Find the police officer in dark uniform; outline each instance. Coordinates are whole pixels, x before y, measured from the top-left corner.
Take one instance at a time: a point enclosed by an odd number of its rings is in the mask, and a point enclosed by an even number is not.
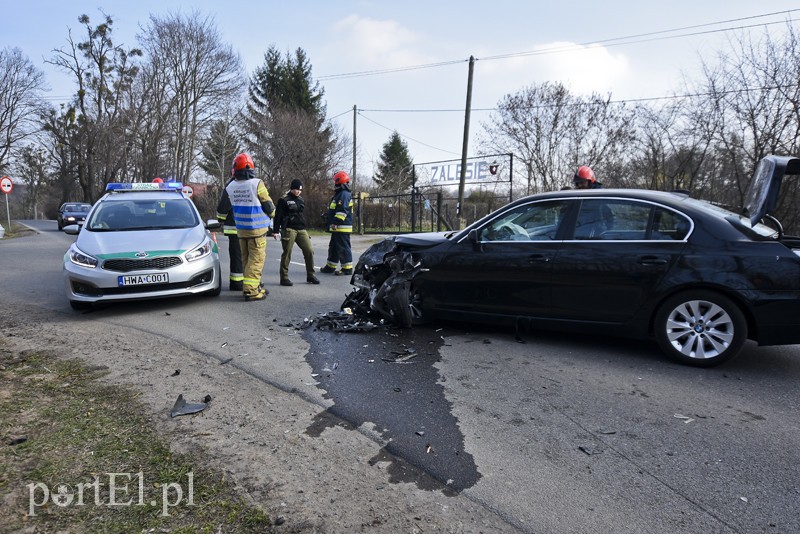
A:
[[[297,243],[303,254],[306,268],[307,282],[311,284],[320,284],[315,274],[312,243],[306,228],[306,223],[304,215],[304,201],[301,197],[303,186],[301,180],[295,179],[290,183],[290,189],[286,195],[278,200],[274,222],[276,231],[280,234],[283,251],[280,264],[280,285],[285,286],[293,286],[288,275],[293,245]],[[276,240],[278,236],[276,232],[275,236]]]

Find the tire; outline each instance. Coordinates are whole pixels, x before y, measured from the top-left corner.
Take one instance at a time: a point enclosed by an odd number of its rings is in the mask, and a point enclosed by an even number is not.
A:
[[[681,293],[667,299],[659,308],[654,318],[654,330],[655,338],[661,349],[671,358],[683,364],[699,367],[711,367],[730,360],[740,352],[748,336],[747,322],[739,306],[727,297],[712,291],[699,290]]]
[[[83,311],[91,309],[92,303],[87,302],[70,300],[69,302],[72,309],[78,311]]]
[[[422,301],[422,295],[415,285],[409,282],[405,282],[387,295],[386,302],[392,318],[396,324],[404,328],[408,328],[415,325],[425,324],[427,321],[423,314]]]
[[[217,297],[221,294],[222,288],[222,283],[220,279],[218,286],[210,291],[206,292],[206,295],[210,297]]]
[[[411,320],[412,325],[421,325],[429,322],[423,311],[423,304],[424,298],[421,290],[416,285],[412,283],[409,289],[408,298],[408,304],[410,312]]]

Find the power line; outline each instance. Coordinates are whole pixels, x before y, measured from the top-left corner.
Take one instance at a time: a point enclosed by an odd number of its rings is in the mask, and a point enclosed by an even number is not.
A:
[[[392,132],[397,132],[399,136],[405,138],[432,149],[456,155],[459,155],[459,153],[454,152],[444,149],[437,147],[431,145],[408,136],[401,134],[395,129],[390,128],[373,120],[359,112],[359,116],[360,116],[378,126]]]
[[[725,32],[787,23],[789,21],[776,21],[673,35],[664,35],[690,30],[782,15],[790,15],[800,9],[786,10],[714,22],[643,33],[585,43],[547,48],[539,50],[495,55],[478,59],[486,61],[568,52],[579,50],[595,45],[617,46]],[[448,61],[387,69],[354,72],[319,77],[318,80],[335,80],[425,69],[462,63],[469,60],[453,60]],[[361,112],[421,113],[450,112],[464,112],[462,109],[358,109],[358,114],[371,122],[389,131],[396,132],[402,137],[436,150],[458,155],[454,152],[438,148],[400,133],[365,116]],[[776,89],[780,87],[764,87],[753,89],[749,88],[736,90],[655,97],[610,101],[617,104],[649,102],[663,100],[673,100],[718,94],[729,94],[768,89]],[[498,108],[474,108],[470,111],[498,111]],[[531,109],[551,107],[549,106],[535,106]],[[348,112],[344,112],[331,118],[336,118]],[[577,103],[573,105],[585,105],[585,103]]]
[[[712,26],[781,15],[787,15],[799,11],[800,8],[782,11],[689,26],[665,30],[662,30],[564,46],[551,47],[538,50],[495,55],[476,59],[486,61],[567,52],[581,50],[587,46],[603,44],[610,46],[617,46],[685,37],[725,32],[786,23],[788,21],[777,21],[703,31],[671,35],[664,34]],[[468,62],[468,59],[463,59],[385,69],[379,69],[322,76],[317,80],[333,80],[380,75],[383,74],[425,69],[451,65]]]
[[[795,89],[799,86],[793,85],[787,85],[785,86],[763,86],[752,88],[746,88],[716,91],[712,92],[686,93],[682,94],[614,100],[609,100],[609,104],[623,104],[665,100],[676,100],[706,96],[725,95],[758,91],[784,89]],[[436,109],[373,109],[363,108],[358,111],[371,112],[402,113],[413,113],[464,112],[464,108]],[[472,108],[472,111],[497,111],[501,108],[493,107],[495,108]],[[532,106],[530,109],[554,107],[549,105],[547,106]],[[585,105],[585,102],[578,102],[570,106],[576,106]]]

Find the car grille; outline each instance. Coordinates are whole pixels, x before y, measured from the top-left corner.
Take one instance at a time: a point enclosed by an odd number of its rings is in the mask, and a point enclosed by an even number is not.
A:
[[[101,289],[89,284],[76,281],[72,281],[72,285],[73,291],[77,294],[94,297],[99,297],[115,295],[133,295],[140,293],[167,291],[182,289],[189,289],[204,284],[208,284],[214,280],[214,269],[209,269],[194,276],[189,281],[166,284],[114,287]]]
[[[181,258],[172,256],[170,257],[166,256],[164,257],[141,259],[116,259],[108,260],[103,263],[103,269],[119,272],[126,272],[157,269],[166,269],[182,264]]]

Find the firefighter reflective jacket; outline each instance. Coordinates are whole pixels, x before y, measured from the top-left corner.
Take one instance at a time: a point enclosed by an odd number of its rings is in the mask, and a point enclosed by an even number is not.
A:
[[[271,217],[274,213],[275,209],[266,187],[261,179],[255,178],[254,172],[250,169],[244,169],[236,172],[235,177],[226,187],[217,208],[217,216],[225,216],[225,220],[232,212],[238,236],[242,238],[262,236],[267,233],[272,224]]]
[[[352,233],[353,217],[353,202],[351,193],[347,184],[343,184],[336,187],[335,193],[328,206],[327,219],[328,232]]]

